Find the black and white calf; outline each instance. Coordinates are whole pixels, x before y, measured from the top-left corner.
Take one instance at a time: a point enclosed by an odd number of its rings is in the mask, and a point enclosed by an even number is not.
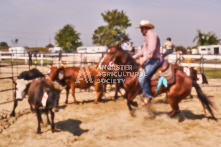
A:
[[[44,78],[38,78],[32,81],[28,81],[23,79],[19,79],[15,82],[17,83],[16,88],[16,99],[23,99],[27,93],[28,97],[28,101],[30,105],[31,109],[36,111],[38,123],[37,133],[41,133],[41,130],[40,123],[44,123],[42,121],[41,114],[42,112],[46,112],[47,116],[48,124],[50,124],[50,121],[48,115],[49,110],[51,114],[51,129],[53,133],[55,129],[54,122],[54,113],[58,106],[59,97],[60,93],[60,90],[56,88],[52,82],[51,81]],[[17,105],[14,105],[13,111],[12,111],[11,115],[14,116],[15,116],[15,109]]]

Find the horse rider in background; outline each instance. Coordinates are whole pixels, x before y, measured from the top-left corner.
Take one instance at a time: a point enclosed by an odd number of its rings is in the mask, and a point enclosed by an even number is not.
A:
[[[163,55],[163,58],[168,55],[172,53],[173,53],[174,47],[175,47],[173,43],[172,44],[171,39],[172,38],[168,37],[165,42],[163,48],[167,50],[166,51]]]

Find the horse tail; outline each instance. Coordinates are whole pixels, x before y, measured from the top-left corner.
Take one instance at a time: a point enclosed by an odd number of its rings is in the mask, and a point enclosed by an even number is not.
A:
[[[212,107],[213,108],[214,107],[213,104],[207,97],[203,92],[200,87],[196,82],[193,82],[193,86],[195,87],[198,97],[202,104],[205,111],[205,108],[208,110],[212,117],[212,119],[217,120],[213,113]]]
[[[205,74],[202,73],[203,83],[208,84],[208,81],[205,75]]]

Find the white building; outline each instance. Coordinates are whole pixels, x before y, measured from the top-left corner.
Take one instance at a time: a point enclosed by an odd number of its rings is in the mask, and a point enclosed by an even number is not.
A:
[[[206,46],[200,46],[198,47],[199,53],[200,54],[214,54],[212,55],[216,54],[215,55],[221,54],[221,45],[208,45]]]
[[[20,57],[25,56],[25,55],[27,52],[27,48],[23,47],[10,47],[9,49],[9,53],[13,53],[13,56],[17,56]]]
[[[107,51],[109,49],[105,46],[97,46],[87,47],[81,46],[83,47],[78,47],[77,50],[78,53],[103,53]]]
[[[58,53],[62,51],[62,48],[60,47],[51,47],[53,48],[49,48],[49,52],[52,53]]]

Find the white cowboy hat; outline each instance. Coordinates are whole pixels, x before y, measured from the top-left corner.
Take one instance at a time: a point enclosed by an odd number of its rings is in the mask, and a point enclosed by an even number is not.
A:
[[[154,29],[156,27],[147,20],[142,20],[141,19],[140,24],[137,28],[145,27],[149,27],[150,29]]]

